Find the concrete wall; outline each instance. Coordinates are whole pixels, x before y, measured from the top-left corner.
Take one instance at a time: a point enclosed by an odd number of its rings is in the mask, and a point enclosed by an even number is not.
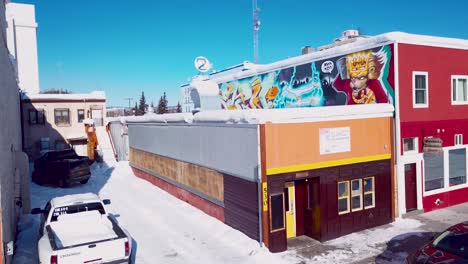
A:
[[[137,124],[128,123],[129,133],[129,141],[130,147],[170,158],[205,167],[221,172],[255,182],[258,177],[258,129],[256,125],[237,125],[233,126],[221,124],[205,124],[201,125],[193,124],[176,124],[164,125],[151,123]]]
[[[21,187],[24,183],[24,179],[20,178],[27,172],[26,160],[23,159],[21,142],[20,103],[14,67],[12,62],[10,61],[8,49],[6,43],[5,0],[0,0],[0,103],[2,111],[0,111],[0,180],[1,226],[2,228],[1,245],[3,249],[8,242],[15,240],[17,222],[20,211],[20,207],[15,205],[22,197]],[[2,254],[0,257],[0,263],[11,263],[11,256],[4,258]]]
[[[44,137],[49,137],[50,149],[55,149],[56,145],[56,142],[63,141],[67,142],[71,138],[76,138],[80,136],[86,137],[84,126],[83,122],[78,122],[78,109],[85,109],[85,118],[91,118],[91,109],[102,109],[102,116],[105,117],[105,102],[91,102],[75,101],[53,102],[48,102],[24,101],[22,102],[23,114],[24,138],[24,146],[25,150],[32,158],[36,158],[40,153],[39,147],[41,138]],[[59,125],[55,124],[54,109],[69,109],[70,125]],[[45,120],[44,124],[29,124],[29,110],[44,110]]]
[[[8,47],[11,53],[17,62],[19,85],[22,90],[29,93],[39,93],[39,76],[38,69],[37,46],[36,34],[37,24],[35,20],[35,9],[34,5],[11,3],[6,4],[6,15],[8,26],[7,30],[8,38]]]

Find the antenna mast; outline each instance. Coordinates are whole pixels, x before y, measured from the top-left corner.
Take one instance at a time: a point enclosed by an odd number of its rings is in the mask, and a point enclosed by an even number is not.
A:
[[[260,12],[260,8],[258,8],[257,4],[257,0],[252,0],[253,16],[253,36],[254,56],[254,63],[258,63],[258,55],[259,57],[258,50],[258,31],[260,26],[260,22],[258,18],[258,13]]]

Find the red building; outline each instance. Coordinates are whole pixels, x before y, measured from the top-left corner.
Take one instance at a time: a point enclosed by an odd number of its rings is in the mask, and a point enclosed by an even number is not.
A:
[[[420,209],[428,211],[468,201],[467,166],[467,146],[464,140],[468,132],[468,41],[444,38],[396,34],[395,53],[396,83],[395,87],[397,100],[396,106],[397,138],[401,144],[398,154],[399,213],[402,214],[414,209]]]

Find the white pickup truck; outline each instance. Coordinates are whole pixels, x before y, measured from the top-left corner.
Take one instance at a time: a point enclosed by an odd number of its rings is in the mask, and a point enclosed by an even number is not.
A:
[[[38,247],[39,263],[44,264],[72,264],[81,263],[92,264],[103,263],[110,264],[131,263],[131,238],[125,230],[119,226],[115,218],[109,215],[103,205],[110,204],[110,200],[101,200],[97,195],[90,193],[86,193],[53,198],[46,205],[44,209],[39,208],[35,208],[30,212],[33,214],[41,214],[40,238],[38,242]]]

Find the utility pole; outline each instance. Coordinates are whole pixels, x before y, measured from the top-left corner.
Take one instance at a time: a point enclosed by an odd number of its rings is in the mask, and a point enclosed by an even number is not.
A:
[[[134,99],[132,98],[124,98],[124,100],[128,100],[129,106],[129,110],[131,110],[131,101]]]
[[[260,28],[260,22],[258,18],[258,13],[260,12],[260,8],[258,8],[257,4],[257,0],[252,0],[253,18],[253,36],[254,56],[254,63],[258,63],[258,56],[259,58],[258,49],[258,31]]]

